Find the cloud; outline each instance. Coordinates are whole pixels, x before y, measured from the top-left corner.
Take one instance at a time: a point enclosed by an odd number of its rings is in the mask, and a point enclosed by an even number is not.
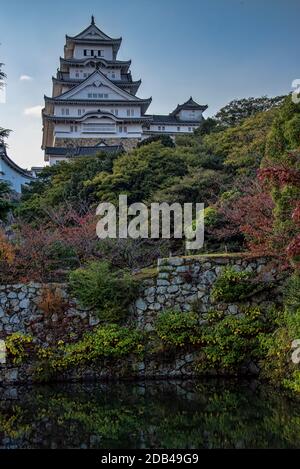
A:
[[[30,81],[34,79],[30,76],[25,74],[24,74],[20,76],[19,80],[22,81]]]
[[[42,106],[41,105],[37,105],[32,107],[26,108],[24,110],[24,115],[32,117],[41,117]]]

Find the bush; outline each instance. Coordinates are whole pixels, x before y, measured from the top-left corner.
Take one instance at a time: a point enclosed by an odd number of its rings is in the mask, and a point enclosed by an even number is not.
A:
[[[279,317],[277,321],[277,328],[273,335],[264,337],[262,335],[261,340],[263,350],[261,364],[263,376],[278,386],[282,386],[300,392],[299,379],[299,365],[292,362],[292,355],[293,351],[292,346],[293,341],[300,339],[300,313],[299,290],[299,274],[295,274],[289,280],[286,287],[285,310]]]
[[[290,312],[295,312],[296,310],[300,310],[300,273],[294,273],[290,278],[287,283],[286,285],[285,296],[285,304],[287,308]]]
[[[194,345],[200,343],[199,321],[196,314],[191,312],[165,311],[157,318],[155,325],[157,334],[162,341],[168,345],[180,347],[190,344]]]
[[[57,240],[48,246],[47,255],[48,260],[51,270],[54,270],[60,268],[74,268],[79,265],[79,261],[74,246],[70,245],[65,242],[60,240]]]
[[[122,270],[114,271],[108,262],[91,262],[87,267],[78,269],[70,273],[69,281],[71,290],[74,295],[84,307],[94,309],[101,321],[118,321],[126,317],[128,308],[131,302],[135,299],[138,286],[137,280],[133,279],[126,271]]]
[[[274,318],[277,314],[277,311],[270,310],[266,317],[257,306],[245,310],[242,316],[219,316],[223,313],[210,313],[208,323],[201,328],[202,338],[205,345],[202,349],[203,354],[198,364],[197,368],[201,371],[213,369],[220,369],[235,373],[239,372],[241,366],[248,363],[253,360],[258,360],[261,356],[261,347],[259,337],[261,333],[270,333],[274,328]]]
[[[40,361],[36,368],[36,372],[40,378],[48,378],[57,372],[62,371],[76,367],[93,363],[101,359],[118,359],[133,354],[141,355],[144,349],[142,341],[143,337],[139,331],[119,326],[115,323],[95,328],[92,332],[87,332],[80,341],[73,344],[64,344],[61,340],[57,348],[49,349],[39,349],[37,352]]]
[[[253,273],[245,271],[239,272],[230,267],[225,267],[222,272],[215,282],[212,289],[211,294],[214,301],[226,302],[228,303],[245,299],[250,296],[265,288],[267,286],[264,284],[260,284],[253,281]]]
[[[17,332],[8,336],[5,341],[6,349],[8,356],[12,357],[12,360],[15,365],[19,365],[23,363],[29,357],[30,351],[33,345],[33,340],[31,336],[23,334],[19,332]]]
[[[154,142],[158,142],[165,147],[174,148],[175,146],[175,144],[173,140],[170,136],[161,134],[162,135],[158,135],[150,136],[150,137],[139,142],[137,146],[138,148],[149,144]]]

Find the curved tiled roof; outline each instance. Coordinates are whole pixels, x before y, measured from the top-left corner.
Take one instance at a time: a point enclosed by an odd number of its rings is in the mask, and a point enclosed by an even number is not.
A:
[[[182,110],[199,110],[204,111],[209,107],[206,105],[200,105],[196,102],[194,101],[192,97],[190,97],[190,99],[183,104],[179,105],[179,103],[176,108],[173,112],[170,113],[170,116],[175,116]]]
[[[59,156],[69,158],[83,156],[94,156],[98,153],[114,153],[123,152],[124,148],[122,144],[114,145],[108,145],[104,142],[100,141],[96,146],[89,146],[67,147],[45,147],[45,153],[49,156]]]
[[[9,166],[15,171],[19,173],[21,175],[26,178],[33,179],[31,180],[35,179],[33,175],[29,171],[18,166],[14,161],[9,158],[7,154],[5,145],[1,143],[0,144],[0,158]]]

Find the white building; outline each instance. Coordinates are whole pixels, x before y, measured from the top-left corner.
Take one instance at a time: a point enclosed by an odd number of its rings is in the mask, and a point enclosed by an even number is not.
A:
[[[164,134],[174,137],[179,134],[192,133],[200,124],[203,119],[202,113],[208,106],[198,104],[191,98],[168,115],[155,115],[145,114],[153,98],[143,99],[136,96],[141,80],[133,81],[130,69],[131,61],[121,61],[116,59],[122,40],[110,38],[97,27],[92,16],[91,24],[83,31],[75,37],[66,36],[66,43],[64,49],[64,57],[60,59],[60,66],[54,79],[52,97],[45,96],[45,107],[43,111],[43,142],[42,147],[45,151],[45,160],[53,164],[72,156],[73,150],[77,155],[82,152],[77,149],[89,147],[99,151],[99,141],[108,147],[131,149],[141,140],[151,135]]]
[[[29,183],[35,179],[35,177],[31,172],[21,168],[14,162],[8,157],[5,146],[0,142],[0,181],[6,181],[10,183],[12,190],[20,194],[24,185]]]

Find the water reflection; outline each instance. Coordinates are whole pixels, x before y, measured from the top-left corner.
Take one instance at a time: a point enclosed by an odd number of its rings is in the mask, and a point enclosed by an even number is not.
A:
[[[145,383],[99,384],[61,385],[0,390],[0,448],[179,448],[300,448],[300,409],[299,402],[294,401],[265,386],[259,386],[247,383],[213,381],[203,382],[156,382]]]

